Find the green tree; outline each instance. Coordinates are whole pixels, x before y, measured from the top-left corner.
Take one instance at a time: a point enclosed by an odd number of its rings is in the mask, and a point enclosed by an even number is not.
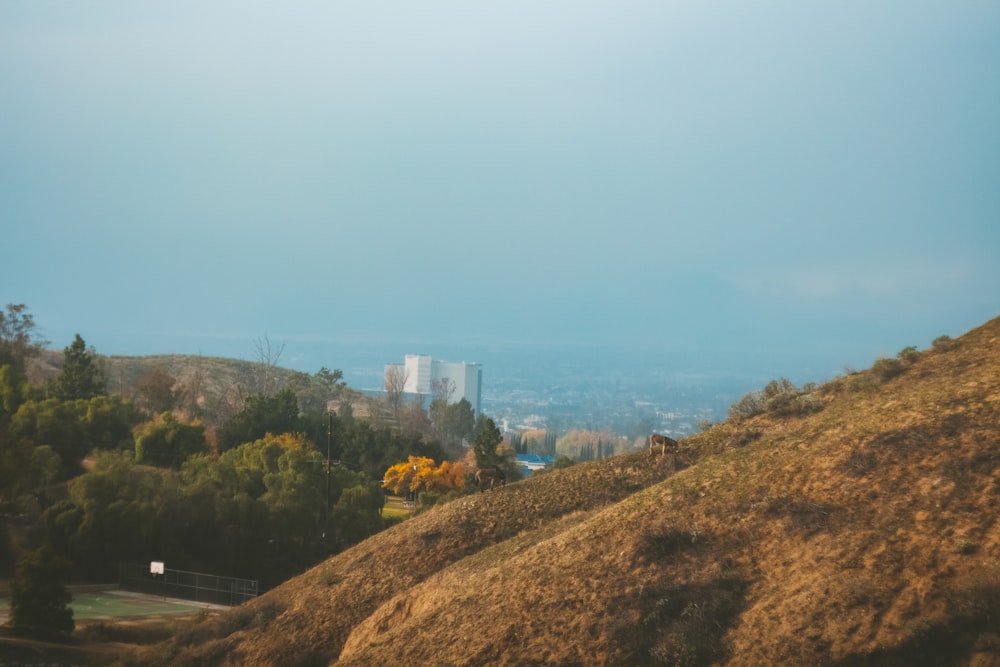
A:
[[[46,636],[71,634],[74,628],[73,611],[68,605],[72,598],[65,585],[70,576],[71,564],[67,559],[57,555],[46,545],[34,551],[27,553],[18,560],[15,575],[10,584],[10,602],[11,624],[16,631],[29,634]]]
[[[174,471],[136,465],[130,451],[99,452],[95,455],[93,469],[69,482],[68,487],[70,506],[62,505],[51,514],[43,514],[43,523],[54,547],[57,542],[72,549],[77,567],[84,573],[97,579],[115,576],[118,562],[143,562],[157,558],[179,562],[181,538],[186,517],[180,505],[181,493],[178,476]],[[206,512],[204,506],[197,511]]]
[[[138,420],[132,404],[116,396],[98,396],[88,400],[61,401],[53,398],[42,401],[29,401],[23,404],[11,418],[9,430],[10,436],[15,442],[21,440],[37,445],[50,445],[62,458],[63,464],[72,475],[76,473],[79,462],[94,449],[132,449],[134,444],[131,430]]]
[[[345,488],[333,508],[333,524],[338,540],[343,547],[362,541],[382,528],[383,524],[380,513],[384,498],[383,492],[375,482],[368,482]]]
[[[184,460],[192,455],[206,452],[207,448],[204,425],[199,423],[185,423],[175,420],[170,412],[164,412],[155,420],[145,425],[136,436],[135,443],[136,462],[158,466],[179,469]]]
[[[473,446],[477,467],[482,468],[500,465],[503,461],[502,453],[498,451],[498,447],[503,441],[501,432],[492,419],[481,415],[477,420],[473,437]]]
[[[224,425],[219,433],[218,444],[220,451],[225,451],[262,438],[267,434],[297,433],[305,431],[307,426],[300,414],[297,398],[291,390],[286,388],[274,395],[255,394],[247,398],[244,409]]]
[[[62,400],[87,399],[107,393],[107,379],[97,360],[96,352],[92,349],[88,350],[84,339],[77,333],[74,340],[70,346],[64,349],[64,359],[59,375],[54,378],[49,388],[50,394],[55,398]]]
[[[30,482],[33,490],[37,495],[45,491],[53,482],[61,476],[62,470],[61,457],[50,446],[42,445],[35,448],[32,453],[29,471]]]
[[[296,372],[292,373],[288,385],[297,397],[301,410],[306,413],[325,413],[330,402],[342,395],[346,386],[343,380],[343,374],[341,370],[330,370],[324,367],[313,375]]]

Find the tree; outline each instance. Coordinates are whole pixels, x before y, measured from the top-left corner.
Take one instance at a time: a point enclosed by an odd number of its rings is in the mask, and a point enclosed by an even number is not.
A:
[[[42,401],[29,401],[21,405],[10,421],[9,434],[13,442],[23,441],[38,445],[49,445],[62,457],[63,463],[73,474],[75,465],[94,449],[132,449],[134,445],[131,429],[138,421],[132,404],[115,396],[98,396],[88,400],[61,401],[53,398]]]
[[[267,433],[278,434],[302,432],[305,428],[305,423],[300,417],[297,399],[291,389],[285,389],[272,396],[259,394],[248,397],[243,410],[224,425],[219,433],[218,445],[221,452],[264,437]]]
[[[176,379],[160,366],[156,366],[139,378],[136,384],[138,404],[150,414],[159,414],[173,409],[176,403],[176,397],[174,391]]]
[[[333,524],[341,544],[345,546],[359,542],[368,537],[383,526],[380,513],[384,498],[383,492],[379,489],[377,484],[369,482],[365,484],[360,484],[344,489],[333,509]]]
[[[405,494],[418,494],[426,491],[443,493],[460,490],[464,484],[465,471],[463,465],[459,462],[444,461],[440,466],[436,466],[432,458],[411,455],[406,462],[398,463],[388,468],[383,477],[383,487],[398,495]]]
[[[21,378],[26,374],[28,360],[40,353],[46,342],[36,332],[33,317],[27,313],[25,304],[7,304],[5,313],[0,310],[0,366],[10,365]]]
[[[503,461],[503,456],[497,449],[503,440],[501,432],[492,419],[481,415],[476,423],[473,439],[473,446],[477,467],[484,468],[500,465]]]
[[[475,415],[470,402],[463,397],[456,403],[449,405],[442,399],[434,399],[429,408],[431,422],[437,432],[444,438],[457,443],[471,437],[476,425]]]
[[[254,392],[265,395],[270,395],[277,389],[278,377],[278,363],[284,350],[284,343],[277,345],[272,344],[267,335],[258,339],[255,344],[255,352],[257,359],[257,364],[254,368],[255,374],[252,387]]]
[[[431,380],[431,387],[432,395],[434,400],[442,400],[445,404],[449,404],[456,388],[455,382],[449,378],[448,377]]]
[[[32,453],[29,471],[29,478],[33,493],[40,494],[45,491],[62,474],[62,464],[60,455],[47,445],[42,445],[35,448]]]
[[[330,370],[323,366],[316,374],[312,375],[295,371],[291,372],[287,385],[296,396],[303,413],[326,413],[330,404],[344,393],[343,373],[339,370]]]
[[[387,400],[393,411],[394,415],[398,413],[399,408],[405,389],[408,378],[408,373],[404,365],[393,364],[387,366],[385,370],[384,385]]]
[[[188,424],[178,421],[168,412],[164,412],[155,420],[145,425],[138,433],[135,440],[136,463],[179,469],[184,460],[192,455],[205,452],[207,448],[204,425],[199,423]]]
[[[50,394],[55,398],[62,400],[89,399],[99,395],[107,394],[107,380],[105,374],[98,364],[95,351],[87,348],[86,343],[80,335],[76,334],[74,341],[70,346],[64,349],[64,361],[59,374],[52,382],[50,386]]]
[[[204,399],[203,392],[206,383],[204,373],[199,362],[192,373],[174,390],[175,407],[185,414],[188,419],[197,419],[202,417],[204,412],[202,404]]]
[[[17,563],[15,576],[10,585],[10,601],[11,623],[15,630],[26,633],[46,636],[71,634],[74,628],[73,611],[68,605],[72,598],[65,585],[70,576],[71,564],[67,559],[56,555],[47,545],[22,556]]]

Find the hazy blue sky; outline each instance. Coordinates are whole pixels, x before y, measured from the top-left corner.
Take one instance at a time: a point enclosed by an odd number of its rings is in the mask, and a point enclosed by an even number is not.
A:
[[[25,302],[54,348],[67,346],[77,331],[101,353],[205,352],[205,338],[224,340],[231,356],[249,356],[254,340],[266,334],[294,357],[296,341],[420,341],[590,343],[631,349],[819,352],[850,365],[966,330],[1000,314],[1000,4],[994,1],[682,2],[135,2],[0,0],[0,304]]]

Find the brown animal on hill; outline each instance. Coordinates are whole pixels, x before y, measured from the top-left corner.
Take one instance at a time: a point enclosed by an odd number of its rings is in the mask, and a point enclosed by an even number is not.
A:
[[[675,440],[664,435],[654,433],[649,436],[649,447],[650,455],[653,456],[655,448],[659,447],[661,459],[664,456],[668,448],[672,450],[675,458],[680,444]]]
[[[475,477],[479,491],[482,492],[487,483],[490,489],[504,486],[506,482],[506,478],[504,473],[501,468],[497,467],[481,468],[476,473]]]

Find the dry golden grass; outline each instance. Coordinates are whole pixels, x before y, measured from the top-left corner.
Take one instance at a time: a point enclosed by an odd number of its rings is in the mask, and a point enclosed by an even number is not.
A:
[[[140,656],[140,664],[372,665],[379,664],[478,665],[576,664],[581,665],[823,665],[1000,664],[1000,376],[1000,320],[994,320],[955,341],[950,349],[927,351],[900,375],[884,382],[863,374],[833,381],[817,392],[825,408],[809,416],[778,419],[766,414],[741,423],[726,423],[682,441],[677,472],[670,461],[653,463],[644,452],[580,465],[436,507],[366,541],[244,606],[207,621]]]

